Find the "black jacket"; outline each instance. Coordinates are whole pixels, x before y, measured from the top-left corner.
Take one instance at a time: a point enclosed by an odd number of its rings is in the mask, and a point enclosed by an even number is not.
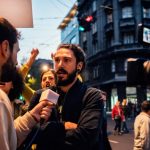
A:
[[[103,102],[101,99],[101,94],[100,90],[93,88],[88,88],[82,83],[78,80],[76,82],[70,89],[67,93],[63,93],[62,91],[58,90],[59,95],[60,94],[58,102],[58,115],[57,117],[58,121],[51,121],[53,125],[48,125],[42,133],[37,148],[40,150],[55,150],[59,149],[72,150],[100,150],[100,143],[101,137],[100,132],[103,107]],[[72,123],[77,123],[78,125],[76,129],[68,130],[65,131],[63,127],[62,126],[64,121],[74,122]],[[57,140],[58,136],[59,137],[63,138],[61,140]],[[63,108],[61,112],[59,108]],[[55,119],[50,118],[53,120],[55,120]],[[32,104],[33,106],[33,102],[31,102]]]

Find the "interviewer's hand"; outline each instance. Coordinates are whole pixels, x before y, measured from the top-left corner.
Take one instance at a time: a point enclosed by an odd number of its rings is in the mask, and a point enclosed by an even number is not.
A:
[[[65,127],[66,130],[71,129],[76,129],[77,128],[77,124],[72,122],[66,122],[64,123]]]
[[[44,100],[40,102],[30,111],[31,116],[38,122],[40,121],[40,118],[43,118],[46,122],[51,115],[52,109],[53,107],[54,109],[54,104],[53,104],[50,102],[46,100]]]

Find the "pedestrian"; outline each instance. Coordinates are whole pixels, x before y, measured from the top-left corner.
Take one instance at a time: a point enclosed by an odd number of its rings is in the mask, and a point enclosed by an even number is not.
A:
[[[112,120],[116,121],[115,122],[114,133],[114,135],[118,135],[116,134],[121,135],[122,135],[121,130],[121,123],[124,118],[123,112],[121,106],[120,105],[120,101],[118,100],[114,106],[112,110]]]
[[[127,100],[125,99],[123,99],[122,103],[122,107],[124,118],[122,122],[122,133],[129,133],[129,132],[126,121],[127,121],[129,113],[129,109],[127,104]]]
[[[150,150],[150,101],[143,101],[141,105],[141,109],[142,111],[136,118],[134,124],[134,148],[132,149],[137,150]]]
[[[13,121],[13,112],[10,101],[7,95],[4,91],[0,89],[0,146],[2,150],[16,150],[17,148],[24,140],[30,132],[33,127],[39,122],[41,117],[43,117],[46,121],[49,117],[53,106],[50,102],[46,101],[41,102],[30,111],[25,114],[24,116],[20,117],[19,117]],[[8,71],[9,73],[10,69],[16,68],[14,67],[17,63],[17,53],[19,50],[18,35],[19,35],[16,29],[4,18],[0,17],[0,86],[6,84],[6,82],[3,82],[1,79],[3,73]]]
[[[85,54],[83,50],[77,45],[73,44],[61,44],[58,48],[56,52],[53,56],[54,63],[54,67],[56,72],[57,80],[57,91],[60,95],[58,100],[57,113],[58,111],[57,121],[52,121],[53,127],[57,127],[57,131],[53,130],[54,134],[53,137],[50,131],[52,130],[52,125],[49,126],[42,132],[40,140],[37,143],[37,150],[56,150],[60,149],[71,150],[100,150],[100,144],[101,136],[100,132],[102,123],[103,113],[103,105],[102,94],[99,89],[88,87],[82,82],[78,79],[78,75],[84,70],[85,66]],[[63,125],[62,129],[58,131],[57,122]],[[59,138],[62,137],[61,144],[57,138]]]

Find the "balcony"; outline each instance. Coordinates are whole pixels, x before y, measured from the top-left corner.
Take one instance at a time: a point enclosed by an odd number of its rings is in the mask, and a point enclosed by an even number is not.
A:
[[[117,0],[119,1],[121,5],[129,5],[133,3],[133,1],[131,0]]]
[[[120,19],[120,27],[129,26],[134,26],[135,24],[135,19],[133,18],[122,18],[124,19]]]

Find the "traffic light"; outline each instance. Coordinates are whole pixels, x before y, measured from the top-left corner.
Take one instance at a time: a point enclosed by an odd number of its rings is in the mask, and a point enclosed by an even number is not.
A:
[[[84,32],[92,30],[91,29],[91,24],[93,21],[93,16],[86,16],[78,19],[79,23],[79,31]]]

